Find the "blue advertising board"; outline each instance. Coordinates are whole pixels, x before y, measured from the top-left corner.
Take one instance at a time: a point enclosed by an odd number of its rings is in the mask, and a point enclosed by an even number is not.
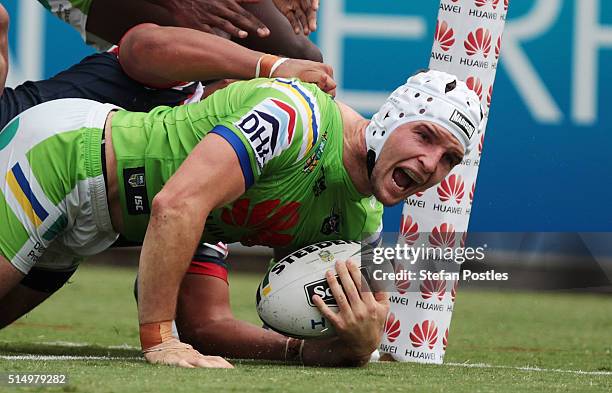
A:
[[[612,192],[612,168],[609,151],[612,146],[612,113],[606,106],[612,102],[612,90],[604,87],[611,85],[612,50],[612,2],[601,0],[513,0],[510,6],[485,143],[469,229],[476,231],[612,231],[612,213],[607,210],[609,197]],[[322,0],[319,27],[313,39],[320,45],[326,58],[334,66],[342,88],[338,96],[365,114],[372,113],[385,95],[417,69],[428,66],[439,0],[412,1]],[[76,32],[50,15],[34,0],[10,0],[3,2],[11,15],[10,47],[11,69],[10,83],[15,84],[26,78],[47,77],[77,61],[93,51],[84,45]],[[401,206],[386,210],[385,223],[387,228],[396,229]]]

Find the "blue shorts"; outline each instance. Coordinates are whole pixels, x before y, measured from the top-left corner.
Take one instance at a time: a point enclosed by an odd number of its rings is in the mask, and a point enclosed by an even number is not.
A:
[[[116,54],[116,49],[108,52],[94,54],[85,58],[79,63],[61,72],[49,79],[35,82],[29,81],[15,88],[5,88],[0,100],[0,129],[3,129],[8,122],[20,113],[33,106],[52,100],[64,98],[82,98],[104,103],[109,103],[130,111],[147,112],[159,105],[175,106],[193,98],[203,87],[197,82],[166,89],[154,89],[146,87],[130,78],[123,71]]]

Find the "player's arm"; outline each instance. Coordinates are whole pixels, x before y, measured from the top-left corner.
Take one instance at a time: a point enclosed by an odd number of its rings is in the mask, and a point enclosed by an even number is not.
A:
[[[339,335],[329,339],[314,339],[301,342],[237,319],[233,315],[230,308],[228,283],[217,277],[195,274],[187,274],[183,280],[179,294],[177,314],[177,326],[181,339],[189,343],[203,353],[234,358],[239,358],[302,362],[306,365],[333,366],[361,366],[367,362],[371,353],[376,349],[382,334],[382,326],[388,310],[388,305],[382,296],[377,302],[371,293],[359,291],[356,287],[360,285],[361,275],[356,268],[350,274],[345,265],[341,264],[338,268],[343,285],[348,288],[346,296],[337,282],[332,282],[332,290],[336,289],[337,297],[347,299],[349,292],[353,298],[350,305],[343,305],[343,312],[332,317]],[[358,284],[353,283],[353,277],[357,280]]]
[[[273,331],[265,329],[235,318],[230,308],[229,287],[227,282],[220,278],[201,274],[187,274],[182,282],[178,298],[176,322],[180,338],[204,354],[216,355],[233,358],[274,360],[286,360],[285,348],[288,338]]]
[[[274,59],[270,56],[261,61],[263,53],[251,50],[232,42],[201,31],[177,27],[165,27],[152,24],[142,24],[129,31],[123,38],[120,46],[119,59],[123,69],[130,77],[146,85],[153,86],[166,86],[174,84],[179,81],[226,79],[250,79],[256,75],[257,64],[260,63],[260,70],[264,70],[267,58]],[[334,81],[332,68],[325,64],[305,60],[289,59],[274,69],[273,77],[296,77],[306,82],[316,83],[324,91],[333,93],[336,86]]]
[[[8,58],[8,36],[9,20],[9,16],[5,8],[0,4],[0,95],[2,95],[3,91],[5,85],[8,72],[9,63]]]
[[[259,19],[242,7],[242,3],[255,3],[259,0],[114,0],[93,0],[89,13],[87,23],[87,31],[111,43],[118,43],[122,36],[131,28],[141,23],[150,22],[161,25],[186,27],[212,33],[216,30],[224,32],[231,36],[244,38],[251,33],[263,37],[269,36],[270,31]]]
[[[4,257],[0,253],[0,300],[15,287],[25,276],[25,275],[16,268]]]
[[[319,62],[323,62],[323,57],[319,48],[303,33],[296,34],[293,27],[288,20],[277,7],[273,0],[261,0],[257,3],[249,4],[243,4],[243,7],[257,17],[268,27],[271,32],[270,36],[263,39],[251,33],[247,38],[235,40],[241,45],[251,49],[292,58],[305,59]]]
[[[244,192],[245,184],[238,159],[231,145],[221,137],[215,134],[208,134],[194,149],[176,172],[153,199],[150,218],[141,253],[139,264],[139,316],[141,344],[148,362],[186,366],[213,367],[228,367],[229,363],[216,359],[209,359],[175,341],[171,335],[171,322],[175,317],[178,290],[203,231],[206,219],[211,210],[218,206],[234,200]]]

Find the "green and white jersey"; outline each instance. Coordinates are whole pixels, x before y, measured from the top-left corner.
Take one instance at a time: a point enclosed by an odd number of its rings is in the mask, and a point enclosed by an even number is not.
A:
[[[113,144],[116,156],[125,235],[132,240],[142,240],[148,223],[151,201],[198,143],[209,133],[214,133],[224,138],[233,148],[239,160],[247,191],[235,202],[214,210],[207,219],[203,241],[241,242],[246,245],[263,245],[279,248],[295,248],[321,241],[335,239],[360,240],[381,230],[382,206],[372,197],[366,197],[357,192],[343,165],[343,127],[340,111],[333,99],[314,85],[286,79],[256,79],[251,81],[239,82],[217,92],[202,102],[173,108],[159,107],[148,113],[117,112],[112,120]]]
[[[91,45],[100,50],[106,50],[113,46],[109,43],[92,34],[87,32],[86,28],[88,15],[92,0],[38,0],[45,8],[55,15],[61,20],[71,25],[78,31],[85,42],[89,45]]]

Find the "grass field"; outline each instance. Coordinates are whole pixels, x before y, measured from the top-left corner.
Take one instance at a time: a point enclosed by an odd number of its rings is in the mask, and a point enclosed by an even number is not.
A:
[[[28,316],[0,332],[0,372],[67,373],[69,385],[51,388],[31,387],[14,389],[18,391],[97,392],[217,392],[234,391],[263,392],[333,392],[338,391],[395,392],[612,392],[612,299],[608,296],[541,293],[487,292],[459,290],[444,366],[435,366],[404,363],[373,363],[362,369],[322,369],[243,360],[234,362],[235,370],[187,370],[145,364],[139,357],[136,312],[132,294],[134,270],[85,265],[72,278],[72,283]],[[232,274],[232,307],[239,318],[259,323],[254,307],[254,292],[258,279],[255,275]],[[0,392],[13,389],[0,385]],[[60,358],[55,355],[69,355],[73,358]]]

